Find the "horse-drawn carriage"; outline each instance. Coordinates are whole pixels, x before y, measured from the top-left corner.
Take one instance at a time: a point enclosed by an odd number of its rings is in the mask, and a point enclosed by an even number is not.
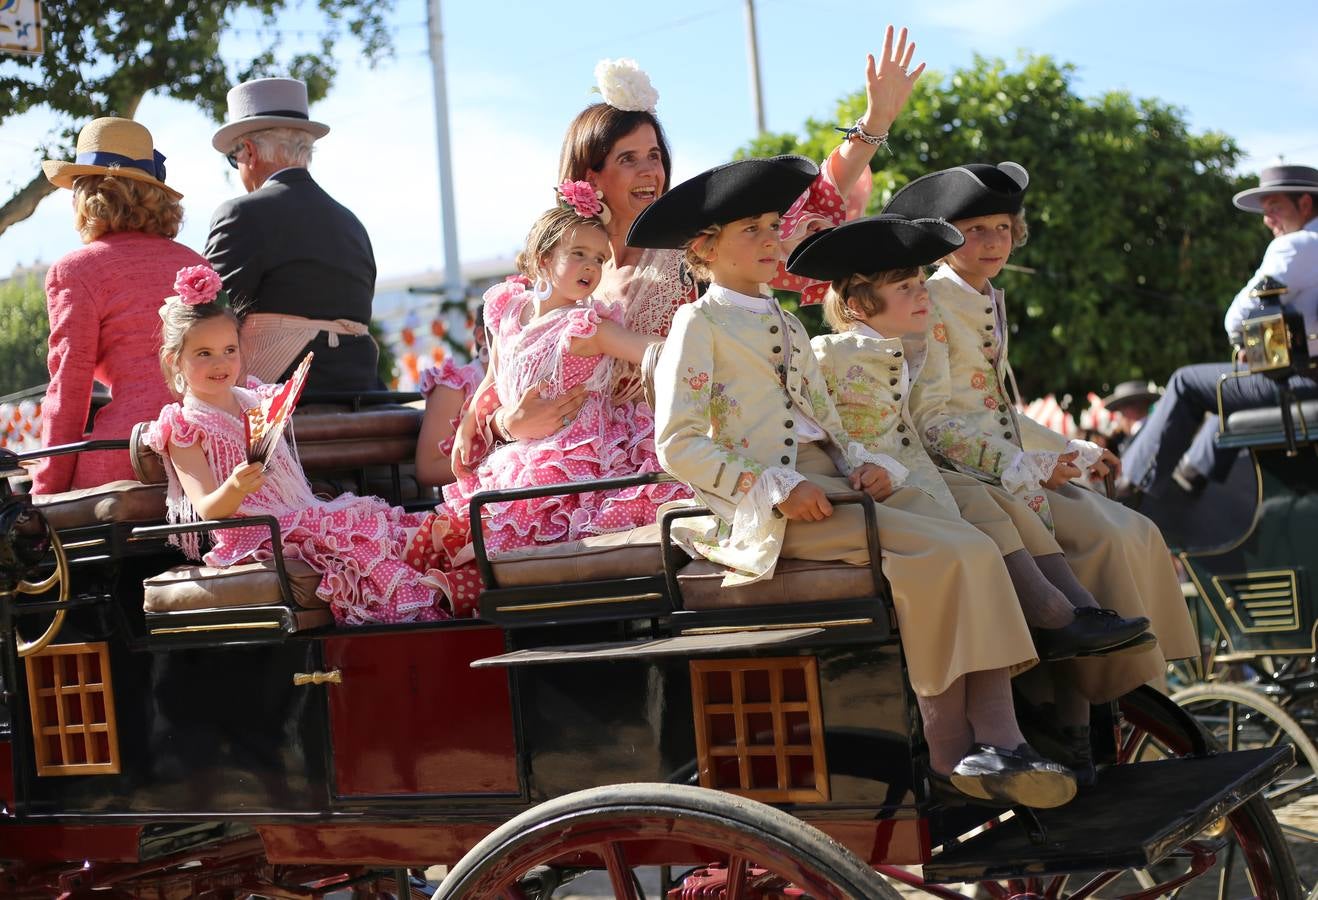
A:
[[[1318,400],[1297,400],[1287,386],[1293,374],[1314,372],[1318,363],[1309,353],[1303,320],[1283,302],[1285,287],[1271,280],[1257,286],[1260,306],[1247,318],[1241,340],[1247,360],[1226,378],[1265,374],[1279,382],[1278,404],[1231,413],[1219,415],[1218,446],[1239,451],[1225,484],[1210,482],[1200,495],[1186,496],[1177,492],[1139,507],[1157,522],[1182,561],[1203,648],[1202,658],[1178,671],[1173,697],[1229,748],[1289,744],[1296,748],[1298,766],[1267,790],[1274,808],[1314,795],[1318,786],[1318,591],[1311,566],[1318,548]],[[1288,825],[1287,833],[1312,841],[1318,837],[1311,829]]]
[[[1196,880],[1223,897],[1298,897],[1299,887],[1285,843],[1260,792],[1293,763],[1290,746],[1219,753],[1190,716],[1147,688],[1095,712],[1099,783],[1062,808],[1039,812],[947,804],[932,796],[897,629],[880,570],[784,560],[771,582],[722,590],[720,572],[673,549],[667,538],[675,511],[647,530],[479,559],[486,586],[478,619],[341,629],[314,596],[315,575],[282,558],[218,571],[187,563],[165,540],[186,528],[208,531],[230,523],[166,525],[161,464],[134,439],[131,450],[140,480],[42,501],[6,494],[0,509],[1,642],[6,720],[0,756],[0,893],[18,897],[318,897],[349,889],[359,896],[422,895],[412,874],[433,863],[451,866],[439,897],[548,899],[584,871],[604,871],[615,898],[642,898],[638,867],[660,866],[667,898],[892,897],[887,878],[921,886],[936,896],[962,896],[938,883],[980,882],[995,897],[1160,896]],[[408,476],[418,414],[387,394],[335,409],[309,404],[294,419],[301,460],[317,491],[379,493],[396,503],[431,504]],[[640,479],[480,495],[473,503],[473,522],[490,500],[635,483]],[[274,521],[248,517],[244,525],[269,529],[279,547]]]

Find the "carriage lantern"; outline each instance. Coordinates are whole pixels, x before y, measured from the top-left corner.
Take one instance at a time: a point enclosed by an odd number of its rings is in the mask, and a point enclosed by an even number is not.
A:
[[[1282,299],[1289,290],[1286,285],[1268,275],[1257,280],[1250,293],[1257,303],[1243,321],[1239,345],[1243,352],[1246,366],[1251,373],[1264,375],[1277,383],[1281,401],[1280,407],[1288,457],[1298,453],[1292,410],[1295,398],[1288,381],[1298,371],[1307,370],[1314,366],[1308,351],[1307,337],[1301,313]]]
[[[1275,380],[1286,380],[1298,370],[1308,367],[1310,363],[1302,314],[1282,300],[1288,290],[1287,286],[1269,276],[1264,276],[1251,289],[1250,296],[1256,299],[1256,304],[1242,323],[1241,343],[1248,369],[1253,373],[1266,375]]]

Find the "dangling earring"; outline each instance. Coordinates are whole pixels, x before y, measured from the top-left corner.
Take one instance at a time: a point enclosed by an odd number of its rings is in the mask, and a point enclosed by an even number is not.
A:
[[[532,289],[533,296],[536,300],[541,301],[548,299],[552,292],[552,286],[547,278],[537,277]]]
[[[186,383],[181,372],[176,372],[173,378],[173,385],[176,393],[180,395],[184,395],[186,388]]]

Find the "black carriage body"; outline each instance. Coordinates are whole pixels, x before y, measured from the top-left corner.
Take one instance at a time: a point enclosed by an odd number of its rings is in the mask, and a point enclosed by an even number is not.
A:
[[[1288,762],[1282,750],[1243,756],[1202,785],[1188,769],[1180,776],[1202,802],[1189,811],[1178,794],[1140,831],[1106,835],[1125,855],[1085,842],[1003,859],[1001,850],[954,840],[995,813],[930,803],[923,773],[923,749],[892,614],[878,577],[855,598],[687,610],[673,590],[673,574],[612,581],[603,600],[596,585],[565,583],[490,592],[489,618],[418,625],[298,629],[296,616],[263,613],[247,620],[233,610],[143,615],[142,580],[181,561],[155,526],[114,520],[63,530],[74,588],[56,645],[20,660],[17,640],[46,622],[50,605],[10,598],[0,605],[0,640],[10,729],[0,745],[0,794],[0,850],[12,893],[89,884],[82,863],[120,878],[170,865],[240,873],[254,866],[415,866],[454,862],[500,823],[547,800],[592,787],[633,782],[700,784],[768,801],[826,832],[871,865],[928,863],[940,844],[945,874],[1064,871],[1113,858],[1150,859],[1241,803]],[[30,662],[87,647],[106,655],[65,679],[87,695],[100,682],[112,699],[117,772],[37,774],[39,743],[53,736],[36,725],[63,697]],[[368,456],[348,456],[362,464],[357,485],[382,483]],[[1066,832],[1064,809],[1047,826],[1054,835]],[[382,481],[397,488],[403,480],[396,466]],[[81,714],[110,717],[91,700]],[[1018,822],[993,834],[1025,833]]]

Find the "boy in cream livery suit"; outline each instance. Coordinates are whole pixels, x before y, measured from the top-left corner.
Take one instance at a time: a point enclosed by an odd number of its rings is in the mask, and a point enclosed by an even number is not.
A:
[[[1056,662],[1080,655],[1125,654],[1152,649],[1156,639],[1146,634],[1147,618],[1126,619],[1103,609],[1075,583],[1050,535],[1047,555],[1033,556],[1012,521],[985,482],[939,470],[918,436],[909,404],[912,390],[919,382],[928,355],[927,336],[930,302],[922,267],[955,251],[964,243],[960,232],[941,219],[911,220],[892,214],[854,221],[809,237],[792,256],[787,270],[828,282],[823,316],[836,333],[816,337],[812,344],[845,428],[872,453],[891,453],[911,471],[907,480],[991,538],[999,550],[1034,636],[1035,647],[1041,660]],[[1040,717],[1065,746],[1051,749],[1055,759],[1073,768],[1081,785],[1096,780],[1088,730],[1090,703],[1072,684],[1073,665],[1062,663],[1031,671],[1025,678],[1037,683],[1035,701],[1052,705]],[[1057,585],[1045,572],[1059,566],[1068,575]],[[1048,534],[1041,521],[1027,511],[1034,529]],[[1138,677],[1124,685],[1123,692],[1141,683]],[[1125,665],[1122,660],[1108,660],[1105,665]]]
[[[908,217],[935,216],[948,220],[966,237],[966,243],[948,256],[927,283],[934,309],[924,373],[912,392],[911,406],[919,433],[934,457],[949,468],[993,485],[995,498],[1011,516],[1032,555],[1050,552],[1048,534],[1037,527],[1040,520],[1053,534],[1076,578],[1100,603],[1124,616],[1148,616],[1159,650],[1135,655],[1119,666],[1086,661],[1077,662],[1077,682],[1083,694],[1095,701],[1115,697],[1136,682],[1161,680],[1166,660],[1196,655],[1198,642],[1164,540],[1150,520],[1071,481],[1087,470],[1101,475],[1116,458],[1088,442],[1070,441],[1016,412],[1006,392],[1008,325],[1003,293],[990,283],[1025,236],[1022,208],[1029,175],[1016,163],[970,164],[917,178],[895,194],[883,211]]]
[[[1075,778],[1066,768],[1041,758],[1019,733],[1012,705],[1009,674],[1038,661],[1015,594],[994,544],[919,488],[901,486],[909,470],[891,456],[869,453],[845,433],[802,325],[763,290],[783,255],[777,228],[782,214],[814,178],[815,166],[799,156],[749,160],[718,167],[671,189],[640,214],[627,239],[633,247],[686,248],[689,259],[713,278],[706,295],[678,311],[655,370],[656,449],[662,466],[693,489],[718,517],[686,532],[688,550],[734,569],[724,583],[750,583],[772,575],[779,556],[870,564],[863,515],[858,506],[831,507],[826,493],[861,488],[876,499],[883,569],[890,582],[911,682],[920,704],[934,785],[961,796],[1042,807],[1061,805],[1074,796]]]

